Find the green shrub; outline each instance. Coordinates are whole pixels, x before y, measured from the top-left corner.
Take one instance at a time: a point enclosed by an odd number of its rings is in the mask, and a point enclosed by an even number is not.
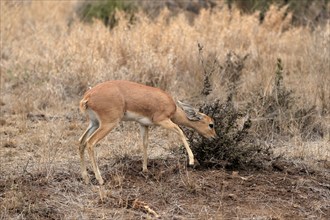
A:
[[[112,28],[116,25],[118,21],[115,17],[115,10],[125,11],[127,15],[133,22],[134,18],[134,14],[138,8],[152,17],[157,16],[162,9],[167,8],[171,11],[175,12],[190,11],[197,15],[202,8],[216,10],[216,5],[222,5],[215,1],[205,1],[207,0],[193,1],[177,0],[169,2],[165,0],[155,1],[142,1],[110,0],[99,0],[95,1],[89,0],[85,0],[78,8],[77,13],[82,20],[89,22],[94,18],[102,20],[104,24]],[[229,8],[231,8],[235,5],[237,7],[244,13],[253,13],[259,10],[260,21],[262,22],[270,6],[275,4],[280,7],[287,6],[288,8],[288,12],[292,12],[293,16],[292,22],[298,25],[315,24],[319,22],[323,22],[328,20],[330,15],[329,8],[329,4],[330,0],[227,0],[226,3]]]
[[[129,16],[130,20],[133,20],[134,13],[137,9],[135,5],[134,5],[132,1],[112,0],[101,0],[99,1],[86,1],[82,4],[78,8],[77,12],[80,18],[85,21],[90,22],[94,19],[99,19],[103,21],[105,25],[111,27],[109,28],[113,28],[118,22],[118,21],[115,16],[116,10],[123,11],[127,13],[127,16]]]
[[[303,24],[303,25],[325,21],[328,19],[330,14],[328,5],[330,0],[227,0],[226,2],[230,8],[235,5],[242,11],[246,13],[253,13],[256,11],[260,11],[260,20],[262,21],[270,6],[274,4],[278,5],[279,7],[288,6],[288,11],[293,12],[293,23],[300,25]]]

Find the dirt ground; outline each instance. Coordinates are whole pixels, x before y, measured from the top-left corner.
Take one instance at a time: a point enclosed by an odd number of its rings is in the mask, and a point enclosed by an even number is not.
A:
[[[41,115],[28,116],[24,120],[17,116],[11,116],[2,121],[1,140],[0,211],[0,219],[153,219],[157,218],[164,219],[326,219],[330,214],[330,168],[325,166],[321,169],[312,169],[303,164],[285,161],[276,162],[267,170],[239,170],[187,168],[187,159],[181,151],[172,152],[167,148],[168,155],[152,156],[155,146],[163,145],[159,137],[151,136],[150,158],[148,163],[149,174],[141,173],[142,165],[141,156],[138,149],[138,134],[134,126],[124,125],[113,131],[109,138],[98,147],[98,162],[106,185],[99,187],[90,168],[89,173],[92,178],[91,185],[85,185],[81,179],[78,152],[75,146],[86,125],[79,114],[74,112],[70,115],[48,117]],[[109,157],[109,141],[121,150]],[[123,145],[137,145],[131,149],[124,150]]]
[[[87,186],[82,183],[79,173],[73,172],[56,172],[51,176],[47,176],[43,173],[35,173],[12,177],[0,177],[1,207],[6,206],[2,215],[12,218],[27,219],[68,219],[72,218],[89,219],[141,219],[158,217],[162,219],[326,219],[330,214],[330,179],[328,174],[310,173],[306,170],[296,170],[288,172],[261,171],[255,172],[236,172],[221,170],[187,170],[180,161],[174,159],[166,160],[150,160],[150,172],[147,176],[139,172],[141,166],[140,161],[127,159],[113,162],[113,166],[103,165],[101,169],[105,175],[106,185],[100,188],[96,184]]]

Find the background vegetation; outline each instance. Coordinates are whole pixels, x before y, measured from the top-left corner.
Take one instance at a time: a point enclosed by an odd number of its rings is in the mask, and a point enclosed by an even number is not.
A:
[[[213,9],[222,6],[239,9],[242,13],[257,13],[259,16],[259,21],[262,22],[271,5],[275,5],[278,7],[285,7],[292,15],[292,23],[296,25],[308,25],[313,26],[327,21],[330,17],[329,10],[329,0],[227,0],[223,1],[207,0],[192,0],[188,1],[184,0],[178,0],[166,1],[168,0],[150,2],[146,1],[130,1],[108,0],[89,1],[87,0],[80,4],[77,10],[77,13],[83,21],[91,21],[92,17],[103,20],[105,24],[111,27],[116,23],[116,19],[114,15],[116,10],[121,10],[126,12],[132,21],[133,17],[133,14],[139,10],[144,12],[151,17],[157,16],[160,10],[166,8],[173,12],[174,14],[179,12],[190,12],[195,14],[199,13],[201,9]]]
[[[311,174],[311,167],[319,172],[319,180],[328,180],[330,153],[330,30],[328,1],[275,1],[156,1],[153,6],[144,0],[138,8],[130,1],[104,1],[93,3],[77,1],[1,1],[1,62],[0,133],[1,137],[0,196],[0,218],[34,218],[101,218],[102,212],[105,216],[133,218],[145,212],[142,201],[135,199],[152,192],[157,196],[149,199],[169,218],[176,216],[194,217],[199,213],[201,218],[252,217],[261,203],[272,209],[259,215],[284,219],[285,199],[275,207],[276,199],[270,201],[259,195],[242,210],[230,211],[238,189],[227,193],[228,181],[237,180],[234,185],[239,186],[243,180],[245,189],[251,186],[245,180],[224,171],[210,171],[204,168],[224,168],[250,171],[256,169],[288,171],[289,162],[295,165],[303,163],[303,174]],[[193,104],[216,119],[217,132],[221,138],[211,144],[186,130],[196,156],[205,170],[189,172],[184,168],[185,159],[181,144],[176,136],[157,128],[151,130],[149,153],[154,174],[144,179],[136,176],[140,169],[141,161],[138,128],[134,123],[124,123],[113,131],[98,148],[99,163],[107,183],[103,191],[96,187],[84,186],[80,178],[77,149],[78,140],[88,123],[79,112],[77,104],[88,87],[111,79],[126,79],[162,88],[172,94],[174,98]],[[290,183],[285,182],[289,177],[275,175],[274,180],[281,180],[284,188],[292,183],[303,197],[291,197],[300,203],[291,204],[293,216],[308,216],[325,217],[329,212],[329,196],[326,183],[303,179],[308,177],[294,177]],[[209,217],[203,205],[193,207],[179,203],[181,197],[206,204],[212,204],[213,209]],[[267,184],[268,178],[257,176],[254,182]],[[291,195],[289,189],[284,193],[276,191],[273,195]],[[280,155],[286,161],[283,166],[277,159]],[[141,208],[137,213],[126,210]],[[307,183],[316,183],[310,188],[306,187]],[[219,186],[218,179],[224,180]],[[277,189],[272,184],[269,189]],[[320,192],[320,197],[316,197],[316,192]],[[307,198],[315,199],[311,203]]]

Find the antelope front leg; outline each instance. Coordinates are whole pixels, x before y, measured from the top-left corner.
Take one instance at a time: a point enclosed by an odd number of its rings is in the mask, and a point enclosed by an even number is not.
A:
[[[163,121],[157,123],[159,124],[159,125],[165,128],[173,131],[179,135],[181,139],[188,154],[189,160],[189,165],[192,166],[194,165],[194,156],[191,150],[184,134],[177,124],[173,123],[170,119],[166,120]]]

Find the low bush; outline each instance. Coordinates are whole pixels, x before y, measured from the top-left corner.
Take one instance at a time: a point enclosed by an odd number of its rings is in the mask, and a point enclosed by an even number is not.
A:
[[[326,129],[317,118],[317,112],[315,106],[299,107],[296,103],[297,98],[292,90],[289,89],[285,86],[283,76],[283,65],[281,59],[278,59],[274,76],[274,83],[271,92],[265,95],[257,89],[250,99],[243,106],[238,106],[234,100],[238,93],[245,61],[249,55],[242,56],[238,55],[233,52],[229,52],[226,56],[224,63],[220,64],[219,60],[204,61],[203,56],[199,56],[204,68],[204,85],[201,91],[201,95],[208,96],[212,91],[212,84],[220,84],[226,88],[226,100],[222,102],[217,98],[201,105],[200,111],[210,116],[214,119],[216,132],[220,137],[214,141],[210,141],[197,135],[193,131],[184,129],[190,142],[197,159],[202,167],[207,168],[221,167],[245,169],[258,169],[267,168],[275,158],[270,143],[286,137],[290,138],[297,136],[307,139],[316,138],[323,138]],[[215,71],[219,71],[216,75],[221,78],[211,77]],[[218,80],[221,82],[210,82],[210,77],[214,80]],[[199,51],[202,52],[202,48],[199,44]]]
[[[250,112],[255,121],[255,133],[258,134],[259,138],[272,140],[280,137],[283,138],[291,138],[295,136],[299,136],[304,139],[312,139],[323,138],[326,129],[318,119],[318,113],[315,106],[302,106],[297,103],[299,99],[294,92],[294,91],[287,88],[284,82],[283,75],[283,65],[281,59],[278,59],[276,67],[273,87],[270,93],[266,93],[259,90],[255,91],[250,104],[253,108]]]
[[[202,167],[210,167],[215,168],[219,167],[234,168],[252,168],[259,169],[266,166],[266,161],[270,161],[272,154],[270,148],[263,146],[259,140],[250,131],[252,123],[250,117],[249,112],[247,107],[241,109],[235,108],[234,99],[238,90],[245,61],[249,55],[241,56],[233,52],[229,52],[226,56],[225,62],[221,65],[217,58],[210,61],[204,61],[203,56],[200,57],[204,70],[204,85],[202,89],[202,95],[206,96],[210,94],[212,90],[212,84],[209,79],[215,79],[215,77],[210,77],[217,71],[219,72],[216,75],[220,76],[222,85],[226,87],[227,95],[226,101],[222,103],[219,99],[203,104],[199,110],[204,113],[210,116],[214,119],[216,132],[220,137],[214,141],[209,141],[195,134],[193,131],[184,129],[190,142],[197,159]],[[203,48],[199,45],[200,55]]]

